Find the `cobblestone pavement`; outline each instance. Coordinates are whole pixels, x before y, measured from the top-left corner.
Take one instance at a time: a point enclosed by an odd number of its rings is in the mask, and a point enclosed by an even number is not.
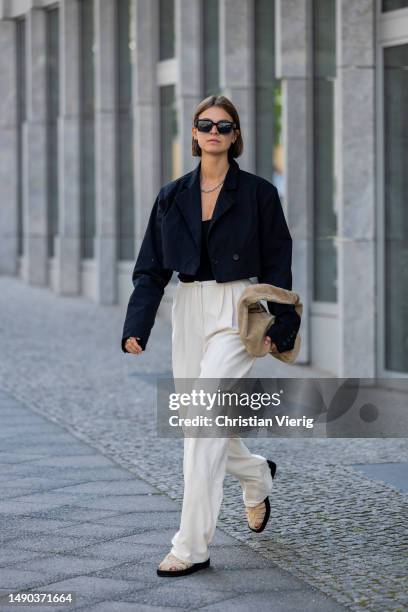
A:
[[[316,612],[342,612],[345,608],[323,593],[292,575],[236,539],[217,528],[211,549],[211,567],[204,573],[177,579],[163,579],[156,575],[155,567],[169,550],[169,540],[179,525],[179,504],[95,449],[43,416],[36,413],[4,391],[0,391],[0,519],[1,531],[0,570],[1,612],[12,612],[20,607],[10,603],[10,593],[47,593],[72,594],[72,601],[62,606],[55,604],[53,610],[100,612],[187,610],[257,611],[264,609]],[[36,604],[23,607],[38,612],[50,612],[50,606]]]
[[[116,306],[98,306],[84,298],[60,298],[47,289],[29,287],[15,279],[2,277],[0,281],[0,335],[2,346],[0,361],[0,387],[97,449],[178,502],[182,499],[182,445],[180,439],[156,439],[154,409],[156,377],[171,375],[170,325],[157,318],[146,352],[140,356],[123,355],[119,346],[125,308]],[[241,491],[235,480],[226,476],[225,493],[219,524],[230,536],[244,543],[278,566],[329,595],[352,610],[395,611],[407,609],[408,603],[407,568],[408,559],[407,496],[385,483],[369,479],[352,466],[358,463],[387,463],[408,461],[408,445],[405,439],[274,439],[261,438],[245,440],[252,450],[273,459],[279,467],[274,483],[276,494],[271,496],[271,519],[266,530],[258,536],[247,530],[243,516]],[[259,359],[253,371],[253,376],[322,376],[305,367],[281,365],[275,360]]]

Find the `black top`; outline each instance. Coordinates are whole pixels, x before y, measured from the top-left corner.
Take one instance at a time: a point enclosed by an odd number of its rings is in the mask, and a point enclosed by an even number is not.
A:
[[[283,304],[274,304],[274,313],[276,317],[275,323],[268,329],[266,333],[276,345],[279,352],[292,349],[294,345],[296,335],[300,326],[301,321],[299,315],[297,314],[293,305]],[[201,281],[214,279],[207,246],[207,239],[208,231],[211,219],[202,221],[201,249],[200,264],[195,275],[189,275],[182,273],[178,273],[178,278],[184,282],[191,282],[195,280]]]
[[[179,273],[178,276],[179,280],[186,282],[191,282],[195,280],[203,281],[206,280],[214,280],[214,276],[212,270],[207,245],[207,239],[208,231],[211,219],[206,220],[202,221],[201,226],[202,226],[201,239],[201,249],[200,262],[199,266],[195,275],[188,275],[183,273]]]

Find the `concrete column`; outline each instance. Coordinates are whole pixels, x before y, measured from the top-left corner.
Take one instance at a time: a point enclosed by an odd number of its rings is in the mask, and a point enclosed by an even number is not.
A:
[[[80,29],[78,0],[60,0],[59,6],[60,30],[60,115],[58,124],[59,138],[59,166],[58,170],[59,192],[59,234],[56,238],[55,249],[57,264],[57,285],[56,289],[59,294],[78,294],[81,290],[80,267],[81,260],[80,251],[80,78],[79,34]]]
[[[200,101],[202,97],[202,42],[201,38],[202,20],[202,0],[176,0],[175,6],[176,34],[176,56],[178,72],[176,87],[176,98],[178,118],[178,124],[180,128],[179,138],[182,158],[182,174],[188,172],[198,164],[199,158],[192,158],[191,147],[191,131],[194,108]]]
[[[95,0],[95,39],[96,43],[95,88],[95,150],[96,202],[96,231],[95,244],[97,301],[101,304],[114,304],[117,300],[117,285],[116,252],[117,230],[116,205],[116,159],[117,155],[116,144],[116,59],[117,55],[116,36],[116,0]]]
[[[3,93],[0,97],[0,234],[0,274],[16,275],[18,268],[18,243],[17,234],[18,230],[17,213],[18,206],[17,195],[17,93],[16,70],[16,25],[14,21],[0,21],[0,81]]]
[[[253,0],[219,0],[220,4],[220,85],[223,92],[235,105],[239,113],[244,144],[243,154],[237,160],[241,168],[251,172],[255,172],[255,101],[254,78],[254,38],[253,34],[254,18],[254,9]]]
[[[340,324],[340,377],[372,377],[376,375],[375,314],[375,174],[374,166],[375,140],[375,118],[374,113],[375,91],[375,38],[374,34],[375,18],[375,2],[371,0],[337,0],[337,76],[335,93],[336,123],[336,175],[338,206],[338,257],[339,281],[338,285]]]
[[[22,273],[25,280],[32,284],[45,286],[48,282],[47,239],[47,164],[46,131],[46,15],[42,9],[32,8],[26,15],[26,84],[27,106],[27,121],[23,128],[23,157],[25,166],[24,205],[24,251],[25,255]]]
[[[311,0],[277,0],[276,9],[276,76],[282,79],[283,109],[284,176],[285,212],[293,241],[293,290],[299,293],[304,305],[302,321],[302,345],[298,362],[308,362],[310,357],[310,305],[312,298],[312,280],[310,272],[313,260],[312,237],[313,224],[312,213],[312,136],[311,127],[312,109],[311,48]]]
[[[139,251],[151,209],[160,187],[160,118],[158,102],[157,77],[158,45],[159,36],[158,11],[158,0],[131,0],[131,25],[134,36],[133,46],[133,71],[132,75],[133,87],[134,133],[134,148],[135,170],[134,174],[135,188],[135,226],[136,254]]]

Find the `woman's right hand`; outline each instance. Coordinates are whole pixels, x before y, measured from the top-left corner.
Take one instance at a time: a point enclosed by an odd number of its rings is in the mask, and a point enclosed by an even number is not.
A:
[[[125,346],[126,350],[130,353],[134,354],[138,354],[143,352],[143,350],[137,341],[139,339],[140,341],[140,337],[129,337],[126,341]]]

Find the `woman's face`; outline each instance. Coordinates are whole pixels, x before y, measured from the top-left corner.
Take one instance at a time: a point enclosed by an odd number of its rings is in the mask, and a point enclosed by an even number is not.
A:
[[[225,155],[233,142],[235,142],[240,130],[233,130],[228,134],[220,134],[216,126],[212,125],[211,131],[207,133],[198,131],[196,127],[192,128],[192,137],[197,140],[203,154],[218,155]],[[233,118],[222,107],[212,106],[198,115],[198,119],[211,119],[214,123],[223,120],[233,121]]]

